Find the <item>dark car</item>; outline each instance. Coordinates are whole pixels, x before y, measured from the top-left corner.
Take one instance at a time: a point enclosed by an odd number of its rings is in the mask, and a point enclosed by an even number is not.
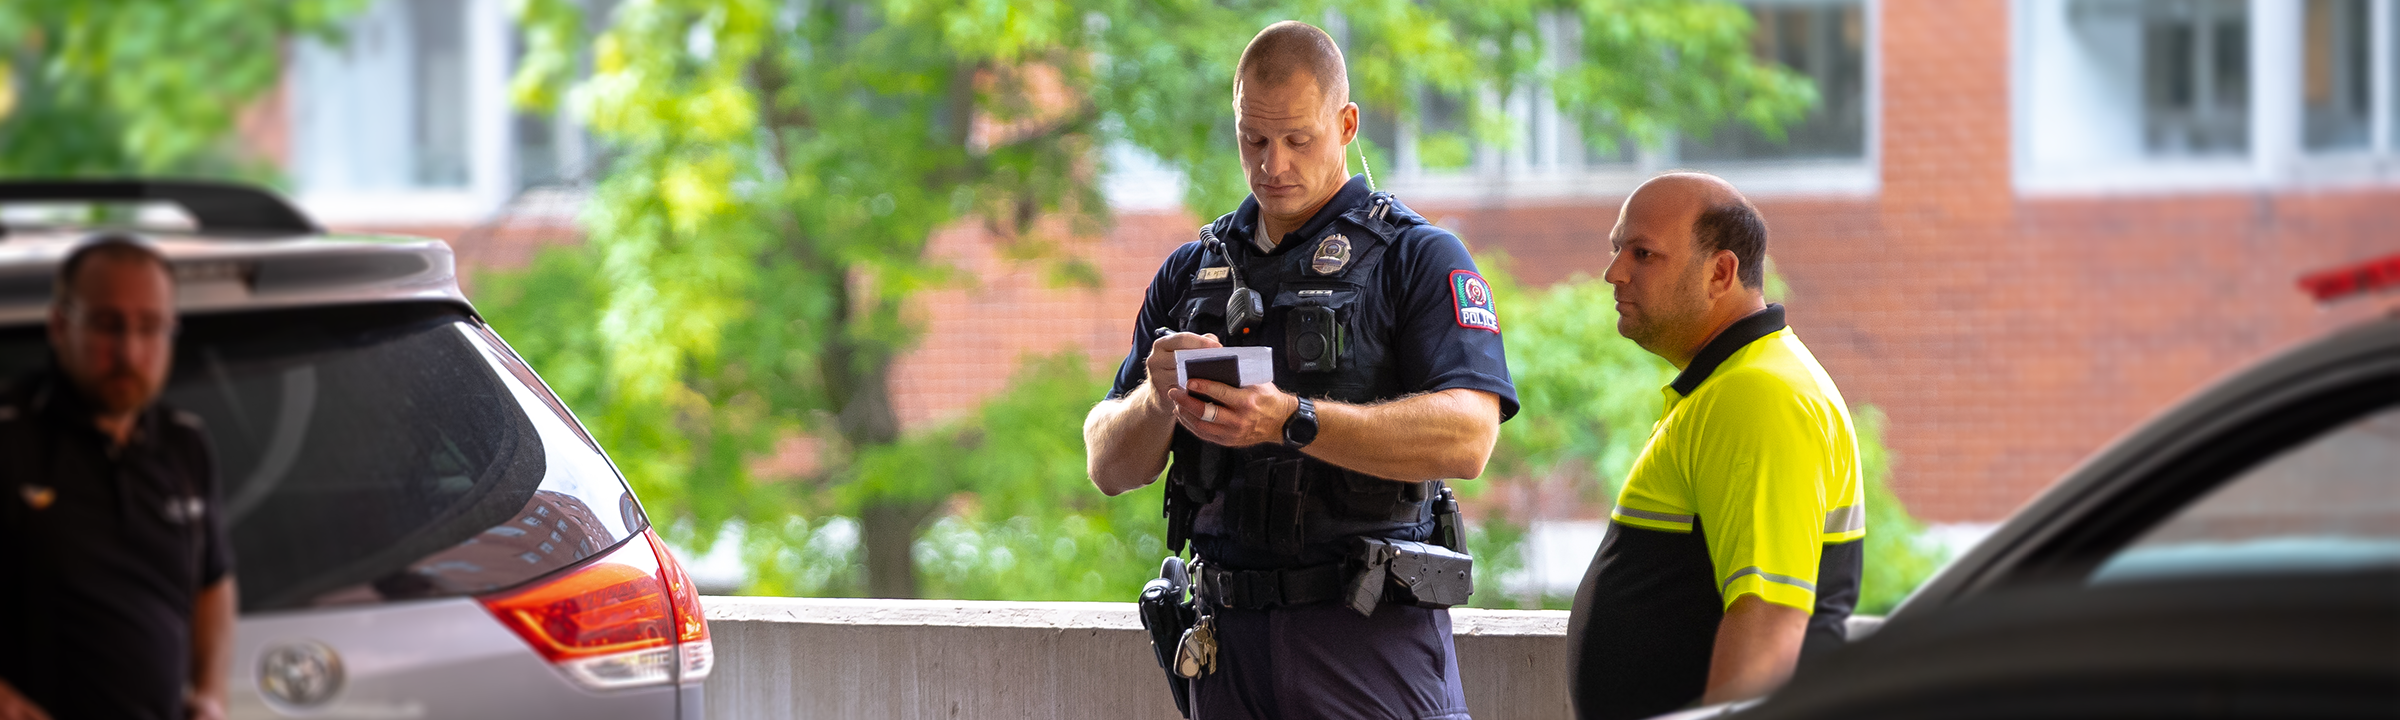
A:
[[[12,384],[50,361],[43,328],[56,266],[77,243],[96,233],[92,217],[137,223],[104,231],[136,235],[158,247],[172,266],[182,320],[165,401],[203,417],[212,437],[240,587],[230,711],[234,717],[497,718],[501,717],[696,718],[713,654],[696,592],[617,470],[571,413],[477,313],[458,288],[450,247],[434,239],[328,234],[272,194],[236,185],[148,182],[0,182],[0,350],[0,384]],[[163,229],[138,223],[161,212],[181,218]]]
[[[2225,379],[2136,429],[2086,461],[1910,597],[1878,630],[1800,668],[1789,684],[1764,701],[1684,712],[1676,718],[1733,715],[1745,720],[1906,718],[2201,717],[2400,717],[2400,314],[2312,341]]]

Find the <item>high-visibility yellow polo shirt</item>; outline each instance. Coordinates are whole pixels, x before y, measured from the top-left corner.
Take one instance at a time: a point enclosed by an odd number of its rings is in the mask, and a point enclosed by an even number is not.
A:
[[[1693,533],[1696,520],[1705,523],[1708,552],[1722,604],[1728,607],[1742,594],[1756,594],[1766,601],[1813,611],[1824,546],[1864,538],[1865,524],[1862,484],[1853,422],[1837,387],[1787,326],[1736,348],[1687,392],[1672,384],[1662,389],[1666,411],[1631,470],[1610,519],[1631,527],[1675,533]]]
[[[1715,634],[1724,611],[1743,595],[1811,612],[1805,655],[1841,644],[1863,572],[1864,496],[1853,422],[1834,383],[1785,323],[1781,305],[1771,305],[1725,329],[1664,389],[1665,411],[1629,472],[1601,547],[1579,591],[1569,630],[1579,714],[1644,718],[1694,700],[1704,687]]]

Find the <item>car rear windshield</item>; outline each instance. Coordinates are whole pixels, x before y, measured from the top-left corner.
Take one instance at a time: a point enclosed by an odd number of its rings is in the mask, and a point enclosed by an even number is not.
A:
[[[178,337],[175,366],[164,400],[204,417],[212,439],[244,611],[252,612],[473,594],[515,586],[577,562],[628,538],[647,524],[634,500],[600,453],[509,353],[458,308],[441,304],[373,304],[301,310],[187,316]],[[50,354],[39,327],[0,331],[0,371],[14,381],[46,366]]]

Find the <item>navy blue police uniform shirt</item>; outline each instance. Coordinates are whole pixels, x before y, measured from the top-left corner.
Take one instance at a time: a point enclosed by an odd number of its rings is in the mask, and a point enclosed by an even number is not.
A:
[[[0,397],[0,536],[12,566],[0,578],[0,677],[56,718],[147,718],[181,720],[184,686],[190,677],[192,609],[199,591],[228,576],[232,566],[211,450],[198,416],[155,404],[140,414],[125,446],[117,447],[92,424],[92,408],[53,370]]]
[[[1519,406],[1507,367],[1495,305],[1470,253],[1453,233],[1430,224],[1394,199],[1386,217],[1400,229],[1389,238],[1375,277],[1348,279],[1376,289],[1376,301],[1387,304],[1392,329],[1380,344],[1386,349],[1384,379],[1374,401],[1458,388],[1490,392],[1499,399],[1501,421],[1514,416]],[[1245,282],[1265,298],[1277,298],[1278,268],[1285,254],[1313,252],[1320,237],[1337,228],[1346,235],[1362,231],[1341,215],[1368,205],[1374,197],[1363,176],[1355,176],[1307,223],[1290,233],[1274,250],[1262,253],[1252,241],[1260,210],[1254,198],[1245,200],[1236,213],[1219,224],[1221,241],[1242,246],[1232,251],[1244,268]],[[1201,243],[1195,239],[1172,252],[1151,282],[1133,328],[1129,352],[1121,363],[1109,400],[1123,397],[1147,380],[1147,358],[1156,328],[1181,329],[1172,309],[1188,294],[1204,259]],[[1234,552],[1231,542],[1215,542],[1205,510],[1201,526],[1196,529],[1195,548],[1210,556]],[[1287,392],[1299,385],[1279,346],[1273,363],[1276,385]],[[1281,338],[1282,308],[1269,307],[1263,337]],[[1253,344],[1278,345],[1270,340]]]
[[[1382,301],[1394,304],[1397,336],[1388,340],[1400,395],[1464,388],[1494,393],[1500,401],[1502,421],[1514,416],[1519,406],[1506,363],[1496,309],[1472,257],[1455,234],[1426,222],[1395,199],[1390,216],[1416,222],[1395,234],[1381,268]],[[1120,366],[1109,400],[1123,397],[1148,379],[1145,362],[1157,327],[1178,328],[1170,308],[1187,294],[1203,259],[1198,239],[1181,245],[1165,260],[1149,286],[1134,326],[1130,351]],[[1352,177],[1318,213],[1271,252],[1260,253],[1250,239],[1256,231],[1259,208],[1254,198],[1245,199],[1233,218],[1235,233],[1219,237],[1227,243],[1242,243],[1248,284],[1268,298],[1275,290],[1260,283],[1282,254],[1312,250],[1315,239],[1343,213],[1368,204],[1372,193],[1362,175]],[[1293,387],[1292,372],[1279,350],[1274,367],[1277,387]]]

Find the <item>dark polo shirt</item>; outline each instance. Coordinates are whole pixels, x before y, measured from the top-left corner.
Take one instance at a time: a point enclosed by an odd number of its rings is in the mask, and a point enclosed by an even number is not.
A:
[[[182,693],[190,674],[192,608],[199,590],[227,576],[231,565],[210,447],[198,416],[156,405],[139,415],[126,446],[117,447],[92,424],[93,411],[65,379],[52,370],[0,396],[0,544],[8,567],[0,570],[0,677],[59,720],[82,718],[183,718]]]

